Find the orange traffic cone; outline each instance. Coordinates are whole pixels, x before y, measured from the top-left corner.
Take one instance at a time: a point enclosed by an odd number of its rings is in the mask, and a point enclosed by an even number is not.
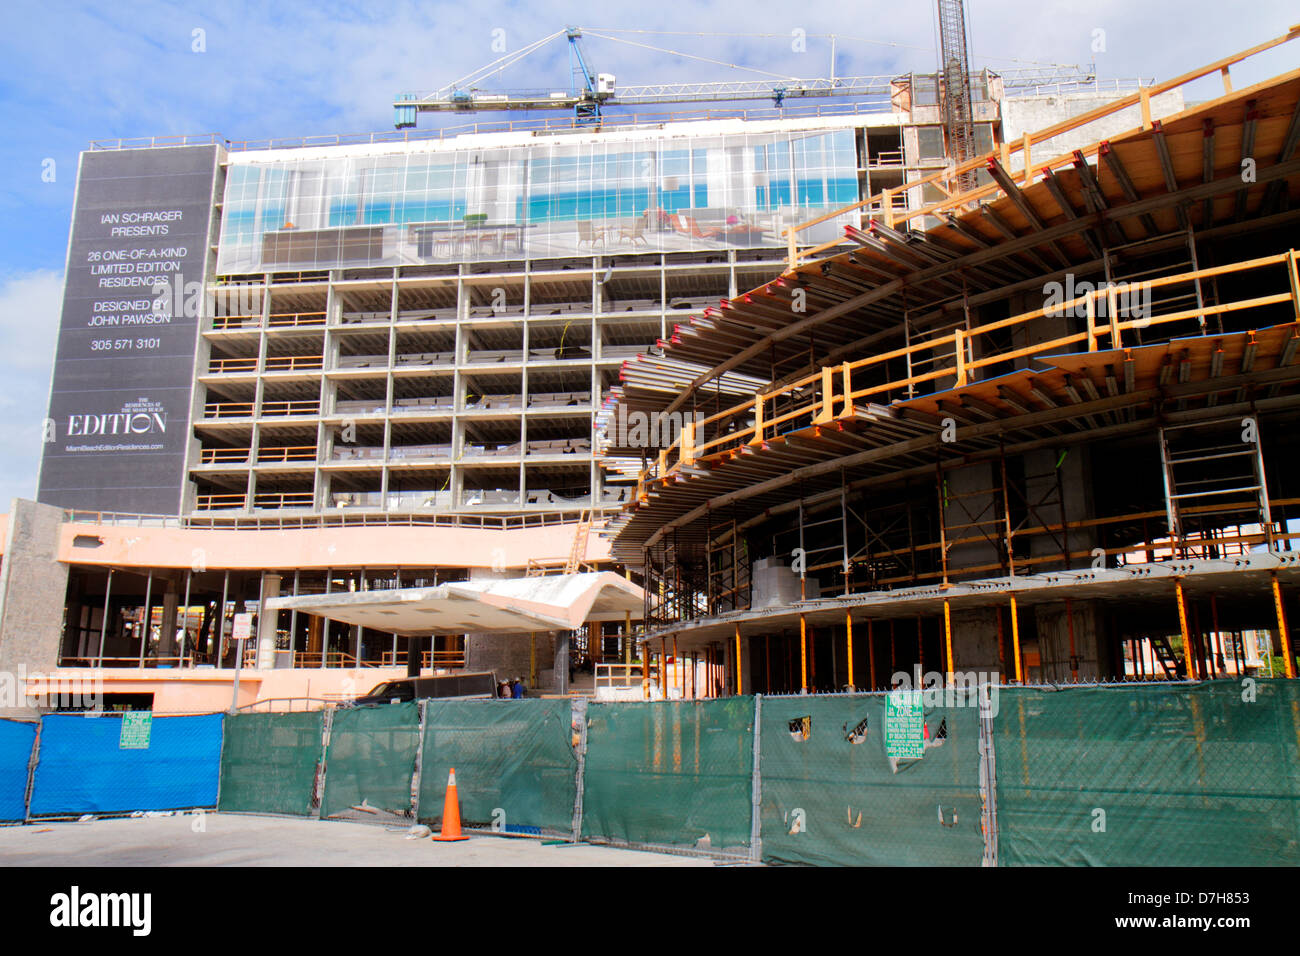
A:
[[[445,797],[440,833],[431,838],[436,841],[450,842],[467,840],[469,838],[462,834],[455,771],[454,766],[450,771]]]

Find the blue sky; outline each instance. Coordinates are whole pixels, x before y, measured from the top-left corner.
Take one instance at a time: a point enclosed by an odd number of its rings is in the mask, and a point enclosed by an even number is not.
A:
[[[508,52],[573,23],[592,29],[716,35],[625,35],[631,40],[793,76],[824,77],[829,67],[829,43],[813,34],[838,33],[837,74],[931,71],[935,68],[933,4],[927,0],[808,0],[799,4],[761,0],[685,4],[608,1],[597,5],[564,3],[312,2],[169,2],[134,0],[107,3],[7,0],[0,35],[0,325],[0,512],[13,496],[34,497],[78,156],[92,139],[215,132],[234,140],[390,129],[395,92],[434,89],[498,58],[491,44],[503,34]],[[1235,17],[1211,0],[967,1],[976,66],[1013,68],[1016,60],[1056,63],[1096,63],[1101,77],[1170,77],[1277,35],[1300,18],[1293,0],[1256,0]],[[756,75],[590,38],[587,49],[591,69],[616,73],[621,84],[723,79]],[[497,78],[501,88],[567,87],[567,56],[562,39]],[[1300,40],[1270,52],[1235,78],[1239,86],[1293,68],[1300,62]],[[809,35],[804,53],[791,49],[796,28]],[[1091,51],[1098,30],[1105,30],[1105,52]],[[1205,83],[1194,92],[1215,96],[1218,84]],[[737,33],[770,33],[769,40],[724,35]],[[42,178],[53,160],[54,180]]]

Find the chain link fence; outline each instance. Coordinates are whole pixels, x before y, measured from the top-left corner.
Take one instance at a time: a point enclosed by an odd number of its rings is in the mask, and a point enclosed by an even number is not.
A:
[[[762,858],[773,862],[830,865],[980,865],[984,855],[980,777],[979,704],[972,693],[969,706],[923,707],[923,752],[918,758],[895,759],[886,750],[885,695],[852,695],[764,698],[762,709],[760,761]]]
[[[419,705],[414,701],[377,707],[345,708],[334,711],[330,724],[321,811],[321,817],[346,816],[354,820],[357,813],[378,810],[401,816],[413,816],[415,791],[413,785],[420,746]]]
[[[1001,865],[1135,865],[1216,866],[1300,865],[1300,686],[1295,681],[1252,679],[1194,684],[1113,687],[1003,688],[993,731],[997,749],[998,857]]]
[[[317,785],[322,764],[325,723],[328,711],[298,713],[255,713],[227,715],[225,719],[225,744],[221,757],[221,778],[219,810],[305,816],[310,816],[319,805]]]
[[[572,836],[577,792],[578,753],[574,743],[572,703],[569,699],[527,699],[510,701],[426,701],[419,809],[420,821],[441,826],[446,787],[451,768],[455,768],[462,821],[465,826],[519,834]]]
[[[747,856],[751,842],[751,818],[754,760],[754,697],[737,697],[714,700],[592,704],[588,710],[581,835],[586,840],[645,846],[663,846]]]
[[[28,817],[60,817],[216,807],[219,760],[222,747],[222,715],[164,716],[117,714],[51,714],[41,717],[28,811]]]
[[[923,693],[907,727],[915,740],[899,749],[898,699],[881,693],[590,704],[584,700],[440,701],[308,712],[155,717],[142,737],[142,716],[47,714],[38,725],[0,719],[0,821],[218,806],[222,810],[367,820],[366,808],[440,826],[449,768],[456,767],[462,821],[470,828],[789,864],[844,865],[1300,865],[1300,681],[1249,679],[1200,683],[987,688]]]
[[[34,723],[0,718],[0,823],[21,822],[25,820],[29,771],[38,725]]]

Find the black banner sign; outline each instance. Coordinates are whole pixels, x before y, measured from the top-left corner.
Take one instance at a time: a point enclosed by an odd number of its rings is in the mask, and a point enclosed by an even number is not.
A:
[[[217,146],[85,152],[80,167],[38,497],[40,501],[68,508],[133,513],[174,514],[181,510],[194,383],[193,368],[202,306]]]

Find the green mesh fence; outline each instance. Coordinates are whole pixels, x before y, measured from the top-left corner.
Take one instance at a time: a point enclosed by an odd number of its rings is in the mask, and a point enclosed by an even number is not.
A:
[[[749,845],[752,793],[754,699],[750,696],[716,700],[593,704],[589,707],[583,807],[583,837],[643,844],[661,844],[724,850]]]
[[[1195,685],[1065,689],[1003,688],[995,723],[1000,865],[1221,865],[1300,864],[1300,693],[1295,682],[1262,679],[1247,683],[1226,681]]]
[[[571,834],[575,801],[577,760],[572,742],[571,702],[566,699],[527,699],[521,700],[427,701],[420,792],[420,820],[440,826],[450,767],[455,767],[462,822],[467,826],[495,827],[506,832]]]
[[[891,761],[884,744],[884,695],[855,695],[848,697],[764,697],[761,712],[762,842],[763,860],[822,865],[980,865],[983,857],[979,779],[979,707],[924,707],[924,720],[928,743],[919,759]]]
[[[311,814],[316,771],[321,755],[324,711],[306,713],[240,714],[228,716],[225,721],[225,737],[222,755],[219,810],[273,813],[305,816]]]
[[[405,815],[411,812],[413,801],[412,786],[419,743],[419,716],[416,701],[397,704],[337,709],[332,719],[326,764],[324,793],[322,799],[322,817],[341,816],[355,818],[365,813],[352,808],[363,806]]]

